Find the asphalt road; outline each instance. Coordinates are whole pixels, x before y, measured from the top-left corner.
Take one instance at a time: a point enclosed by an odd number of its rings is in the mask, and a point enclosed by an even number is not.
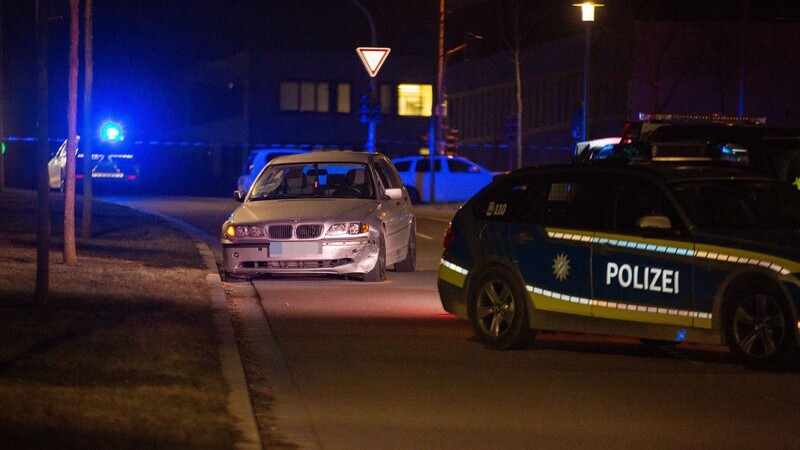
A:
[[[447,223],[447,212],[418,210],[419,265],[416,273],[388,273],[388,281],[376,284],[321,277],[265,279],[253,282],[268,318],[277,355],[264,363],[286,367],[279,384],[290,383],[290,389],[275,392],[279,402],[284,391],[294,407],[276,411],[279,424],[299,434],[289,435],[304,446],[333,449],[414,448],[458,449],[474,448],[799,448],[800,438],[800,371],[756,372],[735,364],[724,348],[683,344],[668,349],[651,349],[634,340],[581,335],[540,333],[531,348],[507,352],[487,350],[475,340],[469,325],[446,314],[440,307],[435,285],[442,233]],[[178,218],[217,235],[222,221],[237,203],[220,199],[160,199],[116,199],[123,203]]]

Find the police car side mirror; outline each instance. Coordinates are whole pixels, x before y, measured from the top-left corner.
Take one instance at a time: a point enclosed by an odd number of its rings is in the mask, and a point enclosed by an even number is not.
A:
[[[670,230],[672,227],[671,221],[668,217],[664,216],[654,215],[648,216],[642,216],[636,220],[635,225],[637,228],[655,230]]]
[[[233,193],[233,199],[237,201],[238,202],[243,202],[244,200],[245,194],[246,193],[240,190],[235,190]]]

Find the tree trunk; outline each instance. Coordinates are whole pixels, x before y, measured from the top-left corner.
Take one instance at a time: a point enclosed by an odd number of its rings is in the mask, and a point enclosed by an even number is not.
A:
[[[50,222],[49,183],[47,164],[49,157],[48,137],[49,133],[48,94],[48,31],[49,0],[36,0],[37,68],[37,152],[38,184],[37,207],[37,266],[35,300],[38,305],[43,307],[47,305],[49,300],[49,253],[51,226]]]
[[[0,193],[5,189],[5,179],[4,174],[5,170],[4,165],[4,155],[5,151],[4,134],[4,124],[5,120],[4,109],[4,96],[0,94]],[[4,93],[4,68],[3,43],[4,39],[3,20],[3,0],[0,0],[0,93]]]
[[[81,225],[81,236],[86,239],[91,238],[92,199],[93,195],[92,188],[92,174],[93,161],[91,157],[94,143],[94,134],[91,105],[92,101],[93,71],[92,41],[93,37],[93,22],[92,15],[93,9],[92,0],[85,0],[84,8],[85,38],[84,46],[85,54],[85,70],[83,116],[83,136],[81,145],[84,154],[83,169],[84,176],[83,187],[83,203]]]
[[[75,237],[75,182],[77,139],[77,92],[78,70],[79,20],[79,0],[70,0],[70,31],[69,64],[68,109],[68,136],[66,166],[66,187],[64,221],[64,264],[71,265],[77,263],[77,257]],[[90,159],[92,155],[84,155]]]

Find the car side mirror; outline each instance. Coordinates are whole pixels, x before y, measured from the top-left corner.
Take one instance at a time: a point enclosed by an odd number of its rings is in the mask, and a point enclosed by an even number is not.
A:
[[[389,188],[385,190],[385,192],[386,196],[393,200],[399,200],[403,198],[403,192],[401,188]]]
[[[233,199],[240,203],[244,201],[245,195],[246,195],[244,191],[239,190],[235,190],[233,193]]]
[[[664,216],[656,215],[651,215],[647,216],[642,216],[636,220],[635,225],[637,228],[655,230],[670,230],[672,227],[671,221],[668,217]]]

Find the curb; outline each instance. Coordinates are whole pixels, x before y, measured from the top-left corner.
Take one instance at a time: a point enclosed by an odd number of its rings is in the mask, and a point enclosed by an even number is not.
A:
[[[245,375],[228,308],[226,295],[223,290],[214,255],[206,243],[201,241],[195,244],[210,272],[206,277],[212,301],[213,319],[220,339],[219,356],[223,375],[231,390],[228,396],[228,410],[237,420],[236,425],[242,436],[242,440],[236,443],[235,449],[261,449],[262,445]]]
[[[206,279],[212,302],[213,319],[220,340],[219,355],[222,374],[230,389],[227,408],[229,413],[235,418],[235,427],[242,437],[233,448],[247,450],[259,450],[263,448],[243,366],[236,339],[225,292],[224,292],[215,257],[207,242],[213,242],[213,237],[208,233],[187,223],[162,214],[133,207],[129,205],[121,205],[166,221],[191,235],[208,271]]]

